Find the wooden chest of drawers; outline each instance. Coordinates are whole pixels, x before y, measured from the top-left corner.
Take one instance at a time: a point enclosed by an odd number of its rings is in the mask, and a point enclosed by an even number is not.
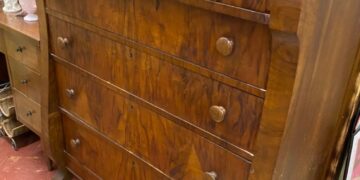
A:
[[[298,44],[295,33],[280,24],[269,25],[268,1],[243,0],[239,1],[228,0],[224,1],[140,0],[121,1],[117,0],[45,0],[39,1],[46,15],[47,28],[45,33],[49,43],[43,47],[49,50],[49,89],[56,88],[56,93],[49,93],[56,104],[49,108],[50,117],[48,129],[60,128],[64,136],[48,132],[48,136],[53,136],[56,140],[49,142],[50,146],[64,149],[64,153],[53,150],[56,161],[62,162],[73,174],[86,179],[263,179],[270,179],[274,167],[287,114],[297,65]],[[283,18],[275,16],[274,22]],[[286,8],[295,8],[279,3]]]

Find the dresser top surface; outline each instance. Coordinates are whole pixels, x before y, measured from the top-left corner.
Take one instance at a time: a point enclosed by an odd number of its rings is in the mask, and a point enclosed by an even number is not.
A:
[[[7,14],[2,11],[2,8],[0,8],[0,28],[10,31],[15,31],[27,36],[37,41],[40,41],[39,25],[38,22],[34,22],[30,23],[24,21],[22,17],[17,16],[13,14]],[[0,7],[3,7],[3,4],[4,3],[0,2]]]

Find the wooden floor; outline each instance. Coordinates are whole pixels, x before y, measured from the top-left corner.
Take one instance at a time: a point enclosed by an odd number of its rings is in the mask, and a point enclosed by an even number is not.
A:
[[[45,158],[43,155],[42,149],[39,141],[19,149],[18,151],[14,151],[9,143],[2,137],[0,137],[0,180],[50,180],[53,175],[53,172],[48,172]]]

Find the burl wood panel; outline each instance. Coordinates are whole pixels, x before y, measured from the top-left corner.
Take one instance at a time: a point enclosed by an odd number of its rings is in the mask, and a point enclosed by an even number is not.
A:
[[[247,94],[236,89],[196,74],[157,58],[115,42],[93,33],[69,24],[49,16],[49,22],[50,26],[59,27],[64,27],[61,29],[50,29],[51,52],[52,52],[74,64],[83,68],[107,81],[164,109],[175,115],[220,137],[240,147],[249,151],[253,150],[253,145],[259,125],[260,116],[263,103],[263,99]],[[209,109],[212,105],[222,106],[227,110],[224,122],[217,123],[210,118]],[[72,41],[70,46],[64,48],[57,44],[57,36],[71,37]]]
[[[8,63],[9,61],[11,71],[12,79],[12,86],[23,93],[24,94],[35,101],[35,102],[40,103],[41,94],[40,93],[40,75],[24,65],[20,62],[11,58],[9,58]]]
[[[58,86],[61,91],[59,95],[61,107],[81,118],[88,124],[126,148],[158,168],[168,175],[177,179],[187,179],[191,177],[204,177],[206,172],[214,171],[223,179],[246,179],[248,175],[250,164],[241,158],[222,148],[210,142],[204,138],[143,107],[142,106],[115,93],[111,90],[97,83],[93,82],[84,74],[80,74],[58,63],[56,67]],[[75,94],[71,97],[67,97],[64,92],[66,88],[74,88]]]
[[[180,3],[172,0],[168,1],[156,1],[134,0],[130,3],[124,3],[116,0],[96,1],[93,2],[73,1],[68,0],[64,1],[55,0],[48,3],[49,8],[83,20],[89,23],[131,39],[137,42],[162,51],[191,63],[208,68],[213,71],[221,73],[233,78],[260,88],[265,88],[269,66],[270,46],[270,34],[268,26],[204,10]],[[234,44],[233,52],[229,56],[225,56],[219,53],[216,49],[216,42],[220,37],[225,37],[233,40]],[[102,9],[100,6],[108,7],[108,11],[94,11],[94,9]],[[102,18],[100,17],[115,17],[113,18]]]
[[[138,159],[129,153],[113,144],[101,137],[101,135],[94,132],[80,124],[76,123],[65,116],[63,116],[64,137],[65,145],[65,151],[77,159],[79,163],[87,167],[103,179],[122,179],[126,180],[153,179],[168,179],[167,177],[149,166],[149,165]],[[77,139],[80,141],[78,145],[74,146],[70,141]]]

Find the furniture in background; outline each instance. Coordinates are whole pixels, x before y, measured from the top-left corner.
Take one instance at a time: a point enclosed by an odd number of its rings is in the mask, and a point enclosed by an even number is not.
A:
[[[353,92],[354,78],[360,70],[355,68],[359,60],[356,56],[360,36],[353,34],[349,41],[349,35],[358,31],[356,6],[358,2],[351,0],[346,3],[355,6],[342,6],[337,3],[329,4],[310,1],[290,0],[255,0],[232,1],[180,0],[131,0],[127,1],[111,0],[38,0],[42,42],[41,46],[42,100],[42,129],[46,151],[60,168],[65,168],[79,178],[88,179],[270,179],[321,179],[332,175],[333,160],[336,160],[337,151],[333,146],[342,141],[325,144],[315,143],[319,139],[335,137],[339,139],[346,122],[342,117],[347,114],[348,98]],[[328,21],[324,24],[315,20],[324,18],[333,13],[339,18],[339,10],[347,10],[340,17],[348,17],[347,21]],[[342,127],[328,126],[327,134],[308,137],[304,135],[316,134],[320,128],[316,120],[330,126],[335,122]],[[348,33],[338,35],[335,31],[321,31],[325,27],[336,25]],[[333,52],[328,39],[346,47]],[[334,118],[324,120],[325,116],[319,112],[329,109]],[[296,159],[299,164],[305,164],[315,168],[300,168],[288,159]],[[324,77],[324,73],[335,69],[341,74],[331,79],[336,74],[331,73]],[[322,104],[329,95],[335,103]],[[302,149],[314,148],[308,153],[296,153]],[[317,155],[321,161],[305,161]],[[310,39],[311,35],[326,32],[317,38]],[[330,146],[327,154],[322,154],[320,150]],[[327,62],[316,58],[326,56]],[[321,86],[315,90],[314,82]],[[303,111],[312,116],[301,115]],[[308,119],[314,121],[300,124]],[[306,112],[307,106],[314,108]],[[320,6],[324,9],[312,9]]]
[[[41,113],[40,102],[41,98],[40,91],[40,70],[39,68],[40,64],[39,59],[40,47],[39,26],[37,22],[29,23],[24,22],[23,17],[18,17],[13,14],[6,14],[0,11],[0,52],[4,54],[6,58],[6,62],[11,84],[16,114],[16,119],[22,123],[31,130],[41,137]],[[9,131],[9,135],[15,135],[16,132]],[[7,125],[12,127],[15,124],[8,123]],[[2,2],[0,5],[2,8]]]

